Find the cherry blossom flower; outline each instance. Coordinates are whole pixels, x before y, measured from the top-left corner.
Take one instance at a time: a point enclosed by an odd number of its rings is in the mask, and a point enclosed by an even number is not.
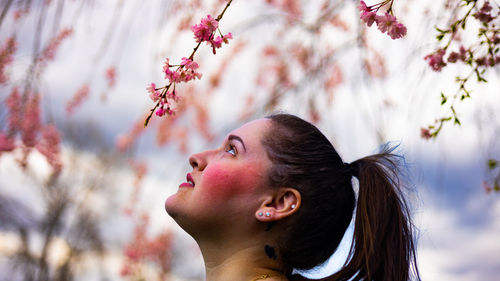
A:
[[[21,120],[20,116],[21,112],[21,97],[19,93],[18,87],[14,87],[11,92],[11,93],[6,100],[6,104],[9,111],[8,120],[9,135],[13,135],[17,130],[18,132],[21,128]]]
[[[377,26],[379,30],[383,33],[388,32],[391,28],[392,30],[393,26],[397,23],[397,21],[396,17],[393,16],[388,13],[386,13],[382,15],[377,15],[376,20]]]
[[[405,36],[407,32],[407,28],[402,24],[398,22],[396,17],[391,14],[392,13],[387,12],[382,15],[376,15],[379,8],[387,4],[389,1],[384,1],[377,4],[368,7],[364,1],[360,1],[360,5],[358,7],[361,13],[360,18],[370,27],[374,23],[376,23],[378,28],[382,33],[387,33],[394,40]]]
[[[42,52],[42,56],[38,59],[41,61],[49,61],[54,59],[57,50],[61,44],[63,40],[70,36],[73,32],[74,31],[70,28],[66,29],[61,30],[57,36],[51,39],[49,43]]]
[[[84,84],[83,86],[79,88],[72,98],[66,103],[66,115],[70,115],[75,111],[73,110],[77,107],[88,97],[89,93],[89,88],[88,84]]]
[[[487,24],[494,19],[494,17],[490,15],[490,10],[491,12],[492,8],[489,3],[489,1],[485,1],[485,2],[482,7],[478,12],[473,15],[475,18],[484,23]]]
[[[24,112],[21,125],[21,137],[23,144],[27,147],[34,147],[37,142],[37,136],[41,126],[40,115],[39,101],[39,97],[37,94],[29,95],[24,108]]]
[[[37,143],[36,147],[39,152],[44,155],[48,162],[52,167],[56,173],[60,173],[62,166],[60,158],[60,135],[57,129],[54,125],[51,124],[44,127],[41,131],[41,140]]]
[[[0,50],[0,84],[5,84],[7,81],[7,77],[5,74],[5,70],[6,66],[13,62],[13,56],[15,52],[17,47],[17,43],[14,37],[11,37],[7,39],[5,46],[1,49]]]
[[[429,129],[425,128],[421,128],[421,137],[427,140],[431,138],[432,138],[432,134],[431,134]]]
[[[150,93],[150,97],[153,101],[157,102],[161,95],[160,91],[156,90],[156,86],[155,83],[151,83],[150,86],[147,87],[147,91]]]
[[[113,65],[106,70],[106,71],[105,75],[108,83],[108,87],[111,88],[116,84],[116,69]]]
[[[407,27],[400,23],[396,23],[389,29],[388,34],[393,40],[396,39],[401,38],[405,36],[407,32]]]
[[[361,18],[369,27],[375,22],[376,16],[376,11],[373,11],[372,8],[368,7],[367,6],[364,1],[360,1],[360,5],[358,7],[361,13],[360,19]]]
[[[174,83],[187,82],[196,78],[199,79],[202,77],[202,74],[196,71],[198,64],[190,59],[183,57],[182,61],[177,70],[171,70],[172,65],[169,64],[169,59],[167,58],[163,68],[165,74],[165,78],[169,80],[170,83]]]
[[[0,132],[0,153],[3,152],[7,152],[11,151],[15,149],[15,143],[13,138],[2,132]]]
[[[223,36],[218,27],[219,21],[222,17],[226,9],[233,0],[229,0],[222,13],[218,15],[216,19],[209,15],[205,18],[202,18],[200,24],[194,24],[191,28],[195,39],[198,44],[189,57],[182,57],[180,65],[171,65],[167,57],[162,69],[165,74],[165,78],[169,81],[168,85],[161,87],[162,91],[160,93],[155,89],[156,85],[152,84],[152,86],[147,88],[151,99],[156,103],[146,118],[144,125],[146,127],[153,114],[159,116],[170,115],[174,115],[178,108],[171,106],[172,101],[177,102],[179,98],[175,91],[176,83],[187,82],[196,79],[201,79],[202,75],[196,70],[200,67],[193,59],[194,55],[203,41],[212,47],[213,53],[216,54],[216,49],[221,47],[222,43],[229,44],[229,39],[233,38],[231,32]],[[215,31],[219,32],[220,36],[215,37]],[[171,86],[173,90],[169,91]]]
[[[424,59],[428,61],[428,63],[433,70],[437,72],[441,71],[441,69],[447,64],[443,61],[443,57],[446,51],[445,50],[441,48],[442,49],[439,49],[435,52],[424,57]]]
[[[453,63],[457,62],[460,58],[460,54],[456,52],[451,52],[448,57],[447,61],[451,63]]]
[[[191,27],[191,29],[194,34],[194,38],[195,38],[197,43],[199,43],[205,41],[209,41],[213,38],[213,34],[214,32],[218,27],[218,21],[214,19],[213,19],[211,15],[207,15],[207,17],[202,19],[200,24],[196,24]]]
[[[164,115],[165,115],[166,111],[167,112],[164,108],[165,107],[161,107],[157,109],[155,113],[156,115],[160,117]]]
[[[232,39],[232,34],[230,33],[227,34],[222,36],[218,36],[213,40],[209,41],[210,45],[211,44],[213,50],[213,54],[216,54],[216,49],[221,47],[223,42],[228,45],[229,39]]]

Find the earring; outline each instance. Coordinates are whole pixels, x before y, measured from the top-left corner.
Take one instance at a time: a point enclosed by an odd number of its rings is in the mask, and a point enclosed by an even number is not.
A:
[[[295,209],[296,207],[295,203],[294,205],[293,203],[291,206],[291,209]]]
[[[263,212],[259,212],[258,215],[259,216],[263,216]]]
[[[270,212],[267,212],[265,213],[266,217],[270,217],[271,213],[270,215]]]

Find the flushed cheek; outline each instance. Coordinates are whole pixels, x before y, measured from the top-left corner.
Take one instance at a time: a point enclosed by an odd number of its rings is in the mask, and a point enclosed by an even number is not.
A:
[[[261,183],[261,174],[258,166],[249,164],[240,166],[233,165],[229,167],[221,164],[215,164],[203,172],[203,186],[205,197],[211,201],[223,200],[234,197],[234,196],[254,190]]]

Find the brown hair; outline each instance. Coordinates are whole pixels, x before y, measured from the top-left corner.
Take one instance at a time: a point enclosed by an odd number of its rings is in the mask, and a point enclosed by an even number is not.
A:
[[[283,186],[296,188],[300,193],[302,199],[300,209],[283,223],[285,230],[279,240],[278,251],[290,280],[310,280],[299,275],[291,276],[292,269],[310,269],[326,261],[336,250],[352,218],[356,203],[355,195],[351,181],[353,175],[359,179],[359,193],[357,202],[353,244],[346,262],[340,271],[321,280],[349,280],[402,281],[410,280],[413,274],[416,280],[420,280],[416,264],[415,249],[413,238],[413,226],[410,220],[409,208],[403,196],[402,185],[398,178],[400,157],[385,149],[382,153],[362,158],[349,164],[344,163],[328,139],[313,125],[295,116],[287,114],[277,114],[266,117],[272,121],[272,130],[263,138],[262,142],[273,165],[268,177],[272,186]]]

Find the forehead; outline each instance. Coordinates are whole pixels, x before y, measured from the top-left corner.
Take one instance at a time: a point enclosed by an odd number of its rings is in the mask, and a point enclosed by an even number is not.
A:
[[[262,136],[263,136],[267,133],[271,126],[271,120],[267,119],[258,119],[249,122],[238,128],[232,131],[230,134],[236,135],[249,141],[260,141]]]

